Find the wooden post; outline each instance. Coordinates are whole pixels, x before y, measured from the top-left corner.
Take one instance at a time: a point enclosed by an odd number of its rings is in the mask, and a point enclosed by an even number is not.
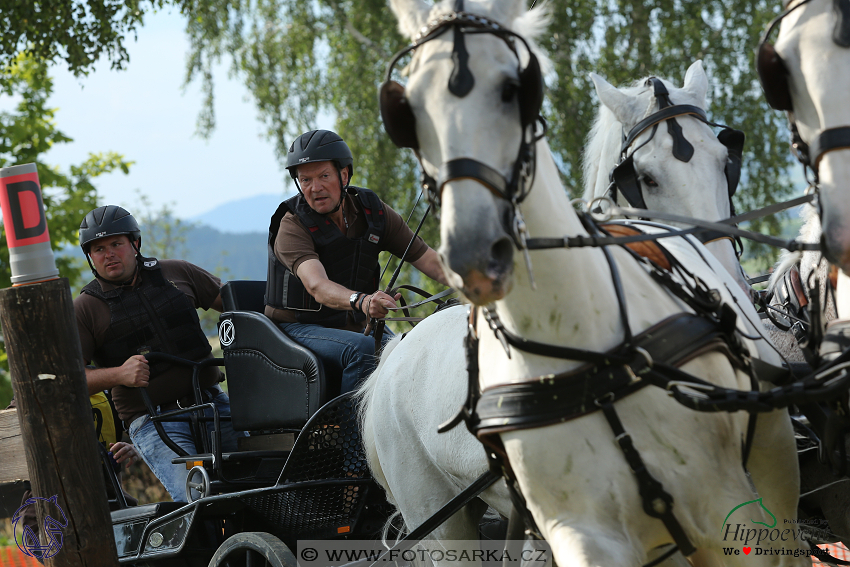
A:
[[[0,317],[6,344],[12,382],[18,405],[18,413],[33,495],[44,499],[58,494],[57,502],[68,521],[68,527],[62,530],[64,538],[62,550],[45,562],[48,567],[83,567],[118,566],[117,553],[112,530],[101,464],[88,396],[84,367],[69,286],[67,278],[0,290]],[[56,516],[56,511],[40,499],[37,504],[37,512],[41,526],[46,513]]]

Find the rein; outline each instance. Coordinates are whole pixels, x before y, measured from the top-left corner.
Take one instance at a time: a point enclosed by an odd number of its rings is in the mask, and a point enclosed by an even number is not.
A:
[[[585,235],[531,238],[525,240],[528,250],[540,250],[562,248],[602,247],[612,245],[620,245],[637,242],[650,241],[702,232],[708,230],[732,236],[737,236],[792,251],[816,251],[820,249],[818,243],[808,243],[795,240],[786,240],[750,231],[739,229],[732,225],[771,214],[813,201],[816,195],[810,194],[784,202],[775,204],[741,215],[714,222],[664,212],[628,207],[620,207],[611,203],[605,217],[597,220],[607,220],[614,216],[627,216],[669,221],[692,225],[690,228],[673,230],[664,233],[648,234],[620,237]],[[594,199],[590,206],[599,201],[608,200],[604,197]]]

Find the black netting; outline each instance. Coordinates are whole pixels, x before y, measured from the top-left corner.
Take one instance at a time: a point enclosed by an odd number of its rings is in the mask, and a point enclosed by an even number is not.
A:
[[[251,509],[280,530],[291,533],[349,525],[360,508],[359,504],[367,490],[368,484],[347,484],[339,481],[361,480],[370,478],[357,421],[356,406],[350,394],[335,399],[322,408],[307,424],[299,435],[283,470],[277,486],[260,495],[240,498]],[[307,481],[329,481],[326,486],[298,486]]]

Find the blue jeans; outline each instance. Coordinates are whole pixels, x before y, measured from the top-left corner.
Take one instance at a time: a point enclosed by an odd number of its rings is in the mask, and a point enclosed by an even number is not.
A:
[[[314,324],[290,323],[281,323],[280,328],[294,341],[312,351],[321,361],[326,372],[341,374],[341,394],[355,390],[375,368],[377,364],[374,336],[341,329],[329,328]],[[394,336],[390,330],[385,328],[382,338],[382,347]]]
[[[172,459],[179,456],[165,445],[155,428],[150,416],[143,416],[134,420],[130,425],[128,433],[138,452],[167,490],[175,502],[186,502],[185,483],[189,472],[184,464],[172,464]],[[173,441],[191,455],[198,454],[202,448],[196,448],[192,436],[189,422],[173,422],[165,421],[161,423],[164,430]],[[229,421],[220,421],[223,453],[237,451],[237,438],[246,436],[245,432],[236,432]],[[212,400],[220,416],[230,416],[229,398],[224,392],[220,391]],[[209,433],[214,430],[214,423],[211,421],[206,424],[206,428]],[[208,408],[203,411],[207,417],[213,417],[213,411]]]

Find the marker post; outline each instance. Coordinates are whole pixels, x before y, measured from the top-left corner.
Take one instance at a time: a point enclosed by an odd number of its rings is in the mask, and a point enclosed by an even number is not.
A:
[[[13,287],[0,290],[0,318],[18,410],[18,415],[33,495],[47,499],[58,494],[57,504],[68,518],[68,527],[63,529],[62,549],[44,563],[49,567],[102,567],[118,565],[100,457],[97,447],[83,361],[68,280],[59,278],[52,251],[35,163],[0,169],[0,204],[10,255]],[[46,543],[43,519],[48,511],[44,500],[36,500],[36,512],[41,527],[39,531],[42,547]]]

